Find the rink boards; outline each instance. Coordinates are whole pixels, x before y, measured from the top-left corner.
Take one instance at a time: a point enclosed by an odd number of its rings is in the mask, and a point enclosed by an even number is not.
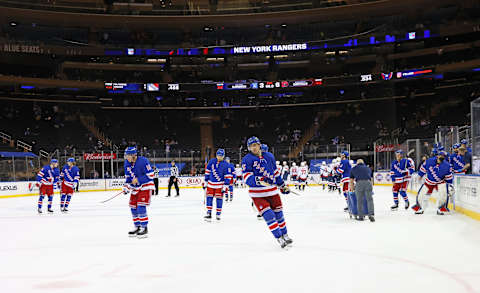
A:
[[[21,197],[38,195],[39,189],[35,186],[36,182],[34,181],[24,181],[22,182],[0,182],[0,198]],[[121,190],[125,182],[125,179],[80,179],[79,192],[109,191],[117,190]],[[178,177],[178,183],[181,188],[200,188],[203,180],[203,177]],[[169,177],[163,177],[159,179],[159,189],[167,189]],[[57,186],[55,186],[55,193],[59,192]]]
[[[455,192],[455,204],[454,209],[458,212],[462,213],[477,220],[480,220],[480,176],[470,175],[455,175],[454,182]],[[0,198],[6,198],[38,195],[38,187],[35,186],[36,182],[32,181],[24,181],[22,182],[0,182]],[[120,190],[124,183],[124,179],[84,179],[80,181],[79,191],[83,192]],[[191,176],[189,177],[178,177],[178,183],[180,188],[202,188],[203,176]],[[392,186],[389,172],[384,172],[375,172],[374,175],[376,185]],[[321,179],[319,174],[310,174],[308,182],[309,186],[316,186],[320,184]],[[408,193],[415,195],[420,186],[419,182],[410,181]],[[161,177],[159,180],[159,189],[167,189],[169,177]],[[59,192],[55,185],[55,193]]]
[[[454,182],[455,194],[453,203],[449,203],[449,208],[466,215],[476,220],[480,220],[480,176],[476,175],[454,175]],[[389,186],[393,185],[388,171],[383,172],[375,172],[374,175],[376,185]],[[409,193],[416,196],[417,192],[421,186],[419,182],[413,180],[409,182],[408,191]]]

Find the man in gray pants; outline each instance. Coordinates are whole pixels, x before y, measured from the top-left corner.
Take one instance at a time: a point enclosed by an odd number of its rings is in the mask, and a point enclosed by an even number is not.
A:
[[[371,169],[365,165],[363,159],[357,159],[357,165],[350,171],[350,178],[349,191],[351,192],[355,191],[357,202],[358,215],[357,220],[362,221],[364,220],[363,207],[363,203],[366,197],[367,203],[369,221],[374,222],[375,220],[374,215],[373,190],[373,182]]]

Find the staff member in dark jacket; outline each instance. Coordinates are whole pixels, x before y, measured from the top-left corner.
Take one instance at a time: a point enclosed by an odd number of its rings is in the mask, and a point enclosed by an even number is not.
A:
[[[175,185],[176,193],[176,197],[180,196],[179,195],[179,190],[177,177],[179,176],[179,172],[178,168],[175,164],[175,160],[171,162],[170,175],[168,189],[168,193],[167,197],[170,197],[171,195],[171,189],[172,185]]]
[[[363,204],[366,197],[368,212],[369,221],[374,222],[375,220],[374,215],[373,190],[373,182],[371,169],[365,165],[363,159],[357,159],[357,165],[350,171],[350,180],[349,191],[351,192],[355,191],[355,193],[357,200],[357,204],[358,216],[357,220],[364,221]]]

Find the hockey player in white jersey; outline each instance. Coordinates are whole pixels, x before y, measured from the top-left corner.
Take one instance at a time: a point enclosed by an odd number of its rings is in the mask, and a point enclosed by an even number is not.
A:
[[[281,172],[282,179],[286,182],[288,180],[289,172],[289,167],[286,161],[283,161],[283,164]]]
[[[235,177],[236,175],[235,182],[235,186],[238,187],[244,187],[243,180],[243,174],[242,169],[240,165],[241,164],[236,164],[235,169]]]
[[[294,184],[296,189],[298,189],[298,166],[297,168],[295,161],[294,163],[293,161],[292,166],[290,169],[290,179],[293,184]]]
[[[298,169],[298,177],[299,189],[303,191],[305,190],[305,188],[308,176],[308,167],[306,164],[306,162],[301,162],[301,166]]]
[[[320,168],[321,181],[322,187],[323,185],[323,190],[325,190],[325,187],[328,183],[329,170],[327,165],[325,161],[323,161]]]
[[[279,173],[280,175],[282,171],[282,165],[281,167],[280,161],[276,161],[276,169]]]

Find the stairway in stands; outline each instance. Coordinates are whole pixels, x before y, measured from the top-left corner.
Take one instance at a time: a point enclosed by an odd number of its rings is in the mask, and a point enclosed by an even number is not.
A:
[[[320,126],[326,122],[329,118],[337,117],[341,115],[342,111],[325,111],[327,112],[323,112],[316,117],[320,118],[316,121],[306,130],[304,134],[299,141],[296,147],[290,152],[288,156],[290,159],[293,158],[297,158],[299,154],[303,149],[306,144],[314,137],[318,130]]]
[[[81,114],[80,116],[80,120],[83,126],[93,134],[95,138],[96,138],[101,141],[104,145],[106,147],[112,150],[114,150],[116,147],[113,143],[111,139],[110,139],[95,125],[96,121],[96,120],[95,116],[91,115]]]

